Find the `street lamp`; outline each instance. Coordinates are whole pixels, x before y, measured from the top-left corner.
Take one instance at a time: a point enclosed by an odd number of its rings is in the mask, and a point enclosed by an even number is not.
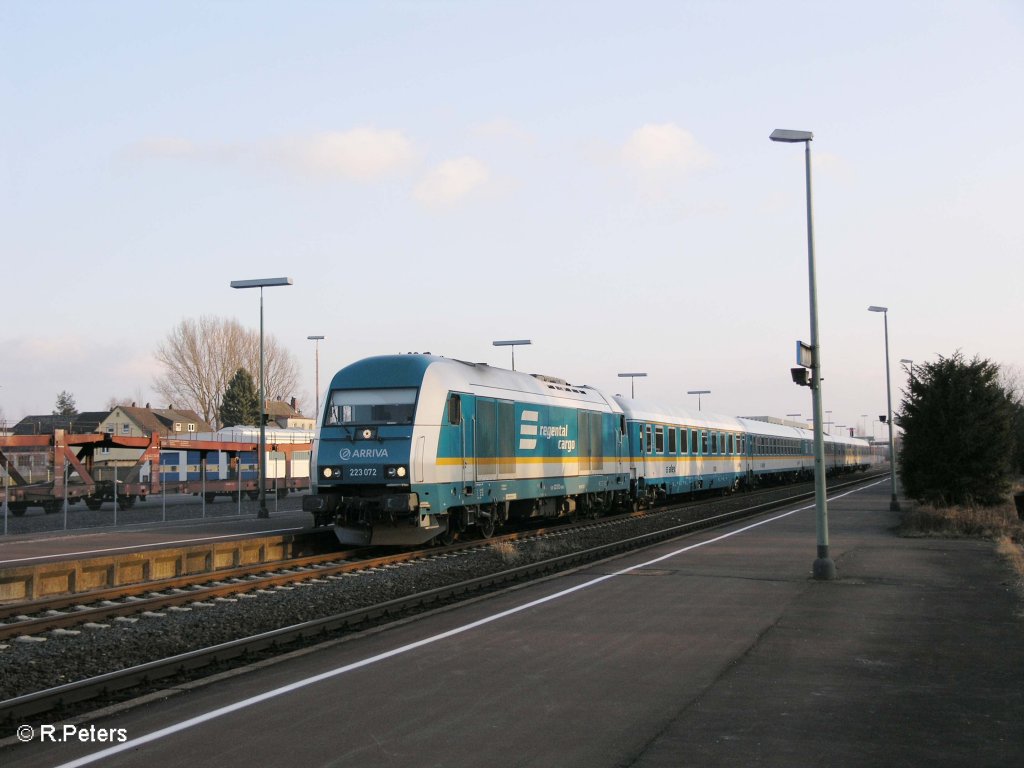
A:
[[[263,288],[270,287],[293,285],[293,280],[289,277],[242,280],[231,281],[230,286],[237,289],[260,288],[260,345],[259,368],[259,452],[258,463],[259,503],[258,518],[269,518],[269,512],[266,505],[266,490],[265,486],[266,472],[266,454],[265,417],[266,407],[264,373],[264,328],[263,305]]]
[[[814,433],[816,526],[817,530],[817,557],[813,565],[813,577],[818,580],[830,580],[836,577],[835,565],[829,554],[826,485],[824,455],[824,439],[822,429],[821,351],[819,338],[813,228],[810,144],[814,133],[807,131],[775,129],[769,137],[772,141],[787,143],[805,143],[805,177],[809,289],[811,348],[811,381]]]
[[[323,335],[311,335],[306,337],[309,340],[313,340],[315,345],[315,412],[317,419],[319,416],[319,358],[318,351],[319,341],[325,338]]]
[[[492,341],[493,346],[508,346],[512,348],[511,350],[512,370],[515,370],[514,348],[518,345],[532,345],[532,340],[503,340],[501,341]]]
[[[705,394],[709,394],[712,392],[709,390],[693,390],[687,392],[687,394],[694,395],[698,395],[698,410],[701,411],[701,395]]]
[[[888,333],[887,315],[888,307],[869,306],[868,311],[882,313],[884,318],[885,340],[886,372],[887,406],[887,418],[889,437],[889,449],[891,484],[891,493],[890,511],[899,511],[900,507],[896,490],[896,476],[894,446],[891,391]]]
[[[635,399],[635,388],[634,386],[636,377],[647,377],[648,374],[645,372],[634,372],[632,373],[619,373],[617,377],[629,377],[631,380],[631,398]]]
[[[899,363],[909,366],[909,372],[910,378],[913,382],[914,376],[913,365],[914,361],[911,359],[902,358]]]

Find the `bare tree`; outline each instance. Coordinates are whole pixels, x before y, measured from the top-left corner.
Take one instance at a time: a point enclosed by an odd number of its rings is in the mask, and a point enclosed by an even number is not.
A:
[[[239,368],[246,369],[258,382],[259,362],[259,332],[243,328],[237,320],[204,315],[197,320],[184,318],[156,349],[155,356],[166,368],[165,374],[154,381],[154,388],[171,406],[196,410],[209,423],[217,426],[219,410],[223,395],[231,379]],[[281,399],[294,390],[298,377],[298,367],[293,355],[278,344],[272,336],[265,336],[264,343],[266,395],[268,399]]]

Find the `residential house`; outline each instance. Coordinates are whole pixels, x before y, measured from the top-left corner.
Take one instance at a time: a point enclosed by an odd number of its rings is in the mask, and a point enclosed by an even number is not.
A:
[[[294,397],[288,402],[277,400],[269,400],[267,403],[268,425],[288,429],[298,429],[313,430],[315,426],[315,419],[305,416],[297,410],[297,401]]]
[[[164,409],[150,409],[147,404],[145,408],[133,406],[116,406],[100,424],[96,431],[109,434],[115,437],[148,437],[155,434],[165,437],[188,439],[198,433],[211,431],[213,427],[193,410],[168,408]],[[139,455],[139,449],[101,448],[95,456],[96,463],[108,466],[129,466],[134,465]]]

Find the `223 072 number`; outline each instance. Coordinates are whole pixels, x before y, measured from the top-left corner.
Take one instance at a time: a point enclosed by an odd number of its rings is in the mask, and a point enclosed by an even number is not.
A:
[[[348,467],[347,470],[348,477],[352,478],[357,477],[377,477],[378,471],[376,467]]]

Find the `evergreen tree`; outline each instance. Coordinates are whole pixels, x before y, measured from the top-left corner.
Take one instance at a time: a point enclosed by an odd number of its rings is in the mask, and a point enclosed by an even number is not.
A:
[[[71,417],[78,415],[76,403],[73,395],[65,390],[60,393],[57,399],[52,415]]]
[[[258,427],[259,409],[259,399],[253,378],[244,368],[239,368],[230,381],[224,393],[219,411],[220,426],[250,425]]]
[[[915,367],[896,422],[904,431],[898,462],[905,491],[911,498],[941,506],[960,504],[992,505],[1004,501],[1010,485],[1012,458],[1014,454],[1015,405],[999,382],[999,366],[976,357],[968,363],[958,351],[951,357]]]

